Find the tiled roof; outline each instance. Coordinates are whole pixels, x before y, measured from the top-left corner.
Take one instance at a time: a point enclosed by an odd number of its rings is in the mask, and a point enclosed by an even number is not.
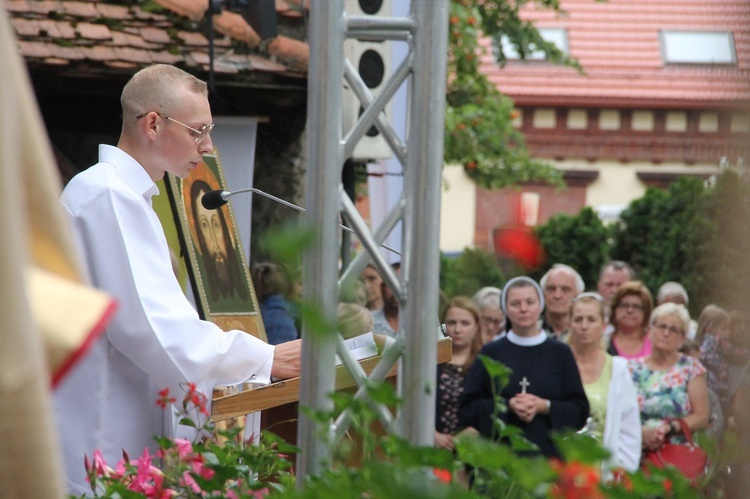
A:
[[[593,105],[679,107],[703,108],[707,107],[745,105],[750,104],[750,0],[612,0],[601,2],[590,0],[560,0],[560,5],[567,15],[559,18],[550,12],[525,7],[521,16],[532,21],[539,27],[567,28],[570,55],[578,59],[587,74],[581,75],[572,69],[538,61],[511,61],[503,68],[499,67],[490,51],[482,60],[482,70],[501,91],[511,97],[520,105]],[[729,31],[733,33],[737,56],[737,65],[663,65],[658,32],[663,29],[675,29]],[[490,48],[490,41],[484,40],[484,46]]]
[[[145,3],[131,0],[110,1],[88,0],[3,0],[17,34],[20,50],[30,67],[52,67],[92,73],[105,72],[131,71],[155,63],[169,63],[206,72],[209,68],[209,44],[205,19],[208,0],[154,0],[160,7],[151,12],[144,10]],[[303,41],[281,34],[261,49],[261,39],[240,14],[225,11],[214,16],[215,38],[214,69],[217,75],[244,73],[252,74],[263,73],[303,79],[308,70],[309,46]],[[299,25],[308,5],[306,0],[275,0],[280,34],[285,25]]]

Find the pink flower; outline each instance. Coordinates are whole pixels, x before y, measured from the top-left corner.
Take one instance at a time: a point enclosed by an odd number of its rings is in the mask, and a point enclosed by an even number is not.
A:
[[[174,442],[177,448],[179,458],[184,461],[189,461],[193,454],[192,442],[184,439],[175,438]]]
[[[152,465],[152,458],[147,447],[142,456],[135,461],[135,464],[137,472],[135,477],[128,487],[131,490],[145,494],[148,497],[162,497],[162,487],[164,476],[160,469]]]
[[[85,458],[85,465],[87,470],[93,469],[95,476],[100,476],[109,477],[114,471],[108,466],[99,449],[95,449],[93,453],[93,465],[89,464],[87,455]]]
[[[202,490],[192,476],[190,471],[186,470],[182,476],[182,481],[184,485],[190,488],[196,494],[201,492]]]
[[[202,460],[198,461],[194,461],[192,464],[192,469],[193,473],[205,479],[209,480],[213,478],[215,474],[215,471],[211,469],[204,466]]]

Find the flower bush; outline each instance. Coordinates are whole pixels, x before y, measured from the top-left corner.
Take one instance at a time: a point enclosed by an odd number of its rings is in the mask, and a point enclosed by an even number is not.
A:
[[[320,474],[307,477],[297,485],[293,472],[291,457],[299,450],[268,431],[243,443],[240,428],[217,431],[209,421],[197,426],[193,422],[208,415],[205,398],[189,384],[182,402],[180,423],[195,429],[198,433],[194,440],[157,438],[158,450],[153,456],[147,448],[139,458],[132,459],[126,454],[112,469],[97,450],[85,462],[93,496],[101,498],[259,498],[401,497],[420,498],[508,498],[699,497],[711,485],[715,470],[693,487],[676,469],[631,473],[617,470],[611,478],[603,478],[600,470],[607,453],[592,437],[571,432],[553,436],[564,460],[549,460],[527,453],[533,446],[521,436],[517,428],[505,425],[496,417],[496,427],[502,442],[469,435],[455,438],[456,451],[412,445],[402,438],[378,431],[376,414],[368,403],[350,393],[332,393],[333,410],[310,414],[325,427],[346,408],[352,414],[351,432],[343,441],[332,446],[333,460]],[[368,385],[368,394],[372,400],[394,407],[401,403],[389,383]],[[490,373],[502,380],[509,371],[494,361],[483,358]],[[156,403],[165,409],[173,406],[175,399],[165,389]],[[496,411],[504,410],[504,402],[497,396]]]
[[[152,456],[148,448],[134,461],[126,452],[113,469],[104,460],[98,450],[94,451],[92,459],[86,458],[84,463],[93,496],[101,498],[202,498],[211,497],[235,499],[265,497],[274,486],[282,490],[293,487],[292,464],[286,455],[295,453],[297,449],[270,433],[264,433],[258,438],[252,436],[245,442],[240,437],[243,429],[238,427],[225,430],[216,430],[210,421],[206,398],[191,382],[186,388],[180,413],[180,424],[197,430],[194,441],[177,438],[156,438],[158,449]],[[160,399],[155,402],[165,410],[171,408],[176,399],[165,389],[160,392]],[[203,420],[199,428],[195,422]]]

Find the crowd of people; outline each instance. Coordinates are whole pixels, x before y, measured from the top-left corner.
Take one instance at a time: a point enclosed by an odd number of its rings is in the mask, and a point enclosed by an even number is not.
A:
[[[691,433],[702,432],[720,441],[728,427],[748,438],[747,400],[750,395],[749,336],[739,311],[728,311],[714,304],[705,307],[696,321],[691,319],[687,308],[689,296],[682,284],[666,281],[654,295],[638,278],[630,264],[613,260],[602,267],[595,291],[589,293],[579,273],[567,264],[553,264],[538,283],[525,275],[509,280],[504,287],[482,287],[472,297],[456,296],[442,300],[440,317],[446,335],[452,339],[452,359],[438,366],[435,423],[435,446],[454,450],[454,436],[467,430],[498,439],[496,419],[520,428],[524,436],[546,457],[560,457],[551,437],[554,430],[574,430],[597,439],[610,454],[602,469],[635,471],[641,467],[643,456],[669,442],[685,442],[681,420]],[[369,264],[356,284],[342,294],[342,300],[371,313],[371,329],[379,335],[396,336],[399,330],[399,303],[374,266]],[[479,354],[511,368],[510,378],[501,386],[490,376]],[[499,413],[495,398],[498,394],[506,401],[506,410]]]
[[[687,310],[688,295],[681,283],[665,282],[656,293],[656,301],[628,263],[613,260],[602,267],[595,292],[587,292],[579,273],[568,265],[554,264],[538,283],[527,277],[513,278],[501,288],[481,288],[472,299],[454,296],[442,316],[448,336],[454,339],[454,360],[439,368],[438,380],[435,445],[452,449],[452,437],[468,428],[497,439],[495,418],[520,428],[524,436],[547,458],[559,455],[549,436],[552,430],[573,430],[595,437],[611,455],[603,469],[639,470],[645,455],[667,443],[685,442],[684,432],[704,433],[721,444],[725,429],[732,429],[747,444],[750,433],[747,398],[750,393],[750,369],[748,362],[750,335],[742,312],[708,304],[695,322]],[[488,376],[485,364],[475,359],[479,354],[498,361],[513,370],[504,387]],[[748,484],[731,483],[748,475],[739,465],[728,479],[730,492]],[[507,410],[499,412],[493,398],[499,393],[505,401]]]
[[[720,442],[726,429],[731,428],[746,440],[750,434],[747,403],[750,396],[750,369],[747,362],[750,336],[740,311],[730,311],[713,304],[705,307],[696,322],[688,313],[688,293],[679,282],[665,282],[654,295],[625,261],[610,261],[602,268],[594,291],[587,292],[581,275],[569,265],[554,263],[538,283],[525,275],[509,280],[504,287],[483,287],[471,297],[457,296],[446,299],[439,316],[453,342],[453,359],[438,366],[435,423],[435,446],[453,450],[455,436],[467,430],[498,439],[496,419],[518,427],[541,455],[560,457],[550,436],[554,430],[574,430],[597,439],[611,456],[602,466],[604,471],[640,469],[644,456],[668,442],[685,442],[681,420],[692,435],[700,431]],[[372,311],[378,333],[396,335],[398,330],[398,304],[373,265],[362,273],[362,286],[367,289],[365,305]],[[476,359],[481,355],[510,367],[512,373],[503,386],[489,376],[484,363]],[[506,401],[506,411],[498,411],[495,398],[498,394]]]

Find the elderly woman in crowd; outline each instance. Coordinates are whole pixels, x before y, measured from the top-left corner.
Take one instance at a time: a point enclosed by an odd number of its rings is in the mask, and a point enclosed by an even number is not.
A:
[[[689,304],[689,297],[685,288],[679,282],[669,281],[661,285],[657,293],[656,302],[656,306],[669,302],[680,304],[684,305],[687,308]],[[691,319],[691,324],[687,336],[687,340],[695,340],[698,326],[697,322]]]
[[[438,371],[436,405],[436,419],[435,446],[453,450],[453,436],[459,428],[458,410],[460,398],[463,392],[463,385],[467,370],[476,357],[482,345],[480,330],[480,314],[474,302],[467,297],[458,296],[448,301],[443,318],[447,334],[452,340],[452,358],[448,363],[438,365]]]
[[[617,290],[611,299],[610,324],[613,328],[610,338],[607,353],[624,357],[630,359],[642,357],[651,354],[652,343],[647,334],[647,328],[651,312],[653,308],[653,300],[650,291],[639,281],[629,281],[622,284]]]
[[[690,322],[690,317],[684,306],[672,303],[666,303],[654,309],[650,321],[650,334],[653,345],[652,353],[643,358],[630,361],[629,366],[638,395],[641,417],[643,449],[648,450],[655,450],[667,441],[684,442],[680,425],[676,419],[682,419],[692,431],[705,428],[709,420],[709,403],[705,377],[705,369],[699,361],[693,357],[682,354],[680,350],[686,337]]]
[[[566,340],[570,346],[578,366],[583,384],[591,409],[591,416],[587,425],[588,434],[598,439],[612,456],[605,467],[611,469],[621,467],[629,471],[638,470],[641,454],[640,416],[637,395],[629,372],[626,359],[609,355],[604,351],[602,340],[606,326],[605,317],[605,304],[603,298],[596,293],[583,293],[573,298],[570,307],[569,334]]]
[[[500,335],[504,334],[503,325],[505,318],[500,306],[501,289],[489,286],[480,289],[472,298],[479,310],[480,316],[480,328],[482,345],[496,338]]]
[[[503,289],[501,303],[505,315],[513,325],[505,337],[485,344],[480,353],[509,367],[512,371],[507,386],[500,387],[497,380],[491,378],[481,361],[475,361],[467,375],[459,414],[462,426],[472,426],[486,437],[495,437],[493,418],[495,406],[493,393],[499,393],[507,403],[507,411],[496,415],[504,422],[521,428],[526,439],[538,446],[540,453],[547,457],[561,457],[549,435],[550,430],[581,429],[589,415],[589,405],[575,360],[568,346],[547,336],[538,324],[544,306],[543,293],[538,284],[524,275],[510,280]]]

